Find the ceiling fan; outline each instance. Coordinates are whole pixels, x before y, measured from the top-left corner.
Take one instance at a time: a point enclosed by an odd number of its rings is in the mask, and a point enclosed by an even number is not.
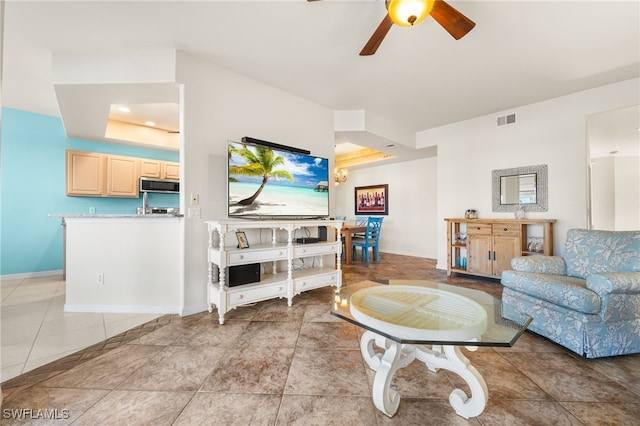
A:
[[[474,28],[475,23],[461,13],[443,0],[385,0],[385,6],[388,12],[360,53],[359,56],[367,56],[375,54],[376,51],[393,24],[404,26],[412,26],[420,22],[430,15],[452,36],[457,40],[461,38]],[[306,0],[310,2],[318,0]]]

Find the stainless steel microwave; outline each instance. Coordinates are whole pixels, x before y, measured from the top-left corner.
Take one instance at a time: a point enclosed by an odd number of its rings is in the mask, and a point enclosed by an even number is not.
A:
[[[180,189],[180,182],[176,180],[166,180],[150,178],[142,177],[140,179],[140,184],[139,188],[140,192],[167,193],[179,193]]]

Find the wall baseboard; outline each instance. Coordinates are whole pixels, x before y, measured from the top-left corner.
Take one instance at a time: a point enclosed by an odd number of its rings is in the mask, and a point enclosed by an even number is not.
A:
[[[182,309],[180,314],[182,317],[196,314],[207,311],[208,310],[208,306],[207,305],[203,305],[203,306],[194,307],[186,309]]]
[[[137,305],[80,305],[64,304],[64,312],[74,312],[97,313],[127,313],[150,314],[180,314],[181,308],[175,305],[165,306],[157,306],[149,305],[145,306]]]
[[[24,279],[41,277],[52,276],[58,276],[62,277],[63,273],[62,269],[58,270],[51,270],[47,271],[31,272],[15,274],[10,274],[0,275],[0,280],[7,280]]]

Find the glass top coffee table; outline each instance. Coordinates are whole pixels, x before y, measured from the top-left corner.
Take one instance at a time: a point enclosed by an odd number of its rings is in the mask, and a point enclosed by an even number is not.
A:
[[[390,385],[396,371],[407,366],[416,359],[424,363],[430,371],[435,372],[441,368],[454,372],[462,377],[471,389],[471,398],[461,389],[454,389],[448,399],[457,414],[465,418],[477,416],[484,410],[488,399],[486,382],[461,351],[462,346],[474,351],[480,346],[512,346],[527,328],[532,319],[524,314],[516,322],[502,317],[501,301],[482,291],[427,281],[411,280],[399,280],[386,282],[366,281],[343,287],[335,295],[331,314],[365,329],[360,345],[363,358],[376,373],[373,386],[373,399],[375,407],[391,418],[399,407],[400,395]]]

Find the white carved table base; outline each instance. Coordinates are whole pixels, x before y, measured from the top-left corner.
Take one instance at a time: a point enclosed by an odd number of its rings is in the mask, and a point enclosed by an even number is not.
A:
[[[454,372],[463,378],[470,388],[472,396],[468,397],[465,392],[460,389],[454,389],[449,396],[449,401],[457,414],[467,419],[481,414],[485,407],[488,400],[488,390],[485,382],[481,375],[462,353],[459,346],[443,345],[434,345],[429,349],[423,345],[402,344],[376,334],[367,330],[362,337],[360,346],[362,354],[369,367],[376,372],[373,387],[373,399],[375,406],[387,416],[392,417],[397,411],[401,397],[396,390],[391,387],[391,382],[396,371],[407,366],[416,359],[424,363],[430,371],[435,372],[441,368]],[[384,353],[375,352],[373,343],[384,350]],[[468,346],[468,350],[476,350],[476,347]]]

